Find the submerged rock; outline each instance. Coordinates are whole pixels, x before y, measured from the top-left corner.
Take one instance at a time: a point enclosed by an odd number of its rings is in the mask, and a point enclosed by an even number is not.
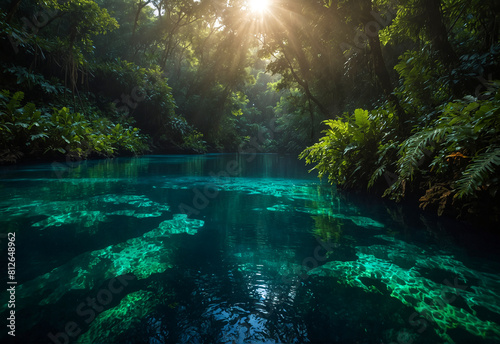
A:
[[[413,266],[409,268],[403,268],[393,263],[392,259],[404,252],[405,242],[392,239],[396,246],[384,246],[378,245],[356,248],[358,259],[354,261],[331,261],[307,273],[312,276],[332,277],[349,286],[363,289],[367,292],[378,292],[377,288],[365,284],[366,279],[376,280],[382,282],[390,293],[391,297],[398,299],[402,304],[414,308],[418,316],[428,320],[436,325],[436,333],[444,340],[453,343],[453,339],[447,331],[459,327],[476,336],[486,339],[500,340],[500,326],[492,321],[481,319],[476,316],[474,309],[484,307],[500,315],[500,296],[484,287],[494,284],[498,287],[499,280],[493,280],[493,276],[466,268],[462,263],[455,260],[451,256],[427,255],[413,245],[408,245],[409,258],[404,261],[410,264],[413,260]],[[440,284],[422,276],[418,270],[423,267],[431,269],[438,268],[452,272],[462,280],[446,281]],[[464,283],[467,278],[475,278],[485,285],[468,287]],[[465,309],[454,303],[457,297],[463,298],[471,310]]]
[[[88,330],[78,337],[77,343],[81,344],[96,343],[116,343],[117,337],[139,322],[152,311],[158,302],[155,297],[154,293],[148,291],[140,290],[129,294],[122,299],[118,306],[112,308],[104,311],[97,316],[91,323]]]
[[[172,267],[170,257],[175,249],[165,241],[166,237],[182,233],[195,234],[204,224],[203,220],[189,219],[183,214],[176,214],[173,219],[162,222],[159,227],[140,236],[102,249],[84,253],[74,258],[65,264],[30,281],[24,283],[17,288],[17,309],[26,306],[24,300],[36,296],[39,305],[45,305],[55,303],[71,290],[91,289],[106,280],[125,274],[132,274],[139,279],[144,279],[155,273],[161,273]]]

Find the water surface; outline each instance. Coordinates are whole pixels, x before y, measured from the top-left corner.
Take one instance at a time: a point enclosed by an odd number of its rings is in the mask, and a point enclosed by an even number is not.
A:
[[[458,222],[437,218],[414,209],[362,195],[341,194],[318,180],[295,157],[272,155],[207,155],[203,156],[148,156],[139,158],[13,166],[2,169],[0,175],[0,225],[3,233],[16,232],[16,340],[21,343],[397,343],[500,343],[500,273],[496,241],[482,240]],[[0,253],[7,267],[7,238],[2,236]],[[13,339],[3,330],[0,340]],[[7,314],[8,308],[4,303],[1,314]]]

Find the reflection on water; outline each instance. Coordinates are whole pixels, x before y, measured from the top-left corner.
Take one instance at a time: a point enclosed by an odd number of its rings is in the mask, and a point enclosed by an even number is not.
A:
[[[481,343],[500,342],[500,278],[497,255],[484,244],[479,250],[454,240],[449,234],[457,223],[438,221],[422,213],[353,196],[349,199],[307,174],[304,167],[292,157],[272,155],[209,155],[205,156],[152,156],[140,158],[10,167],[0,171],[0,221],[2,232],[16,231],[17,286],[16,295],[17,338],[22,342],[87,343],[378,343]],[[6,246],[3,242],[1,255],[6,258]]]

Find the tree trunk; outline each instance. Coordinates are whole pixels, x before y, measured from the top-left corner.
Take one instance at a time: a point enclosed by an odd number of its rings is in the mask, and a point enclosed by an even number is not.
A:
[[[426,20],[426,27],[427,33],[434,47],[438,52],[442,63],[451,68],[458,64],[459,60],[453,48],[448,39],[448,33],[446,27],[443,22],[443,18],[441,10],[441,0],[421,0],[423,7]]]
[[[7,22],[5,23],[10,23],[15,14],[16,13],[19,6],[22,1],[23,0],[14,0],[11,4],[8,11],[5,21]]]
[[[316,104],[316,105],[320,111],[324,116],[328,116],[328,111],[324,105],[311,93],[309,86],[307,81],[302,79],[296,72],[291,62],[288,58],[285,52],[285,48],[282,44],[282,49],[283,55],[286,60],[290,70],[295,80],[303,89],[305,93],[307,98]]]
[[[311,100],[308,100],[309,109],[311,124],[311,132],[310,134],[311,142],[314,142],[314,138],[315,134],[314,129],[314,112],[313,112]]]
[[[393,88],[388,71],[383,58],[378,32],[367,34],[369,41],[370,51],[372,58],[374,70],[385,97],[394,108],[399,120],[399,131],[404,136],[410,133],[411,128],[409,124],[408,125],[409,116],[401,106],[397,97],[393,93]],[[365,28],[372,19],[371,12],[373,12],[372,5],[370,0],[365,0],[363,8],[362,23]]]
[[[143,0],[140,0],[137,5],[138,6],[137,9],[134,21],[134,23],[131,40],[133,44],[138,24],[139,17],[141,12],[143,8],[151,2],[151,0],[147,0],[144,2],[141,1]]]
[[[402,133],[405,134],[409,133],[410,128],[407,123],[409,119],[408,115],[401,106],[398,99],[393,92],[393,88],[387,68],[384,62],[382,53],[380,45],[380,41],[378,35],[369,38],[371,53],[373,59],[374,69],[381,87],[386,98],[394,107],[399,119],[399,126]]]

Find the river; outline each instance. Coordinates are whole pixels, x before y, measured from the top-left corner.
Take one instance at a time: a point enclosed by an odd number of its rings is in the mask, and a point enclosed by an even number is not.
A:
[[[500,343],[500,262],[495,237],[483,238],[471,228],[456,221],[437,217],[417,209],[364,195],[341,192],[319,180],[294,157],[268,154],[250,155],[215,154],[200,156],[150,156],[78,162],[61,162],[4,167],[0,169],[0,252],[5,268],[1,283],[14,292],[5,291],[2,312],[4,323],[0,341],[14,340],[20,343],[324,343]]]

